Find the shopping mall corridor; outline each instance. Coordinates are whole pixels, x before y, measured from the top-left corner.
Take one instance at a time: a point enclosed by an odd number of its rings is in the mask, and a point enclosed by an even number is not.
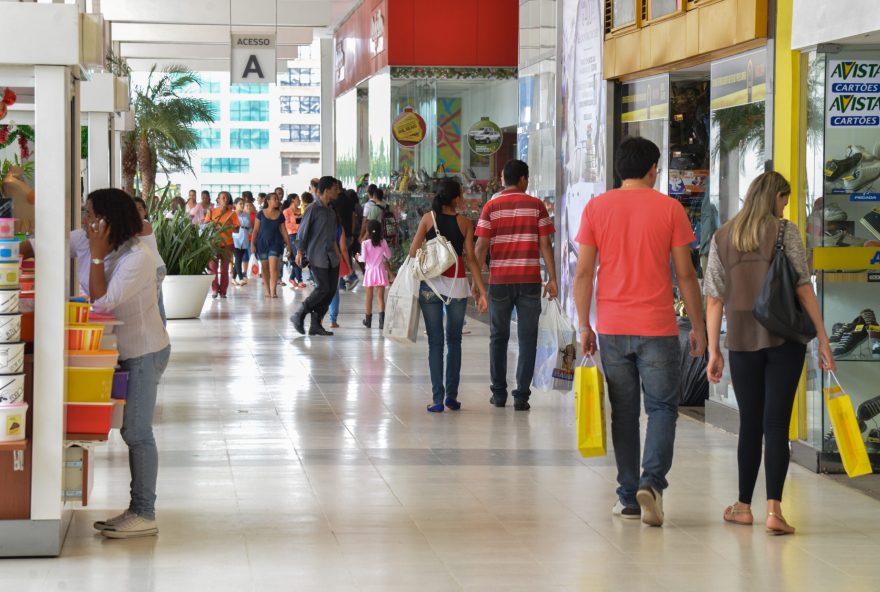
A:
[[[534,394],[530,413],[489,406],[487,326],[471,318],[466,329],[460,412],[425,413],[430,391],[425,340],[410,348],[391,343],[360,325],[362,293],[342,294],[341,328],[333,338],[301,338],[286,321],[295,301],[303,297],[285,288],[283,300],[262,300],[259,287],[231,288],[229,300],[209,301],[200,321],[170,322],[174,353],[161,389],[156,425],[160,451],[158,538],[106,540],[90,528],[93,521],[117,513],[128,501],[127,451],[116,431],[96,455],[95,484],[89,508],[77,510],[60,559],[0,560],[0,584],[7,590],[239,592],[369,590],[382,591],[519,590],[728,592],[748,590],[876,591],[880,577],[880,502],[793,465],[786,490],[786,515],[800,529],[795,537],[768,537],[763,530],[763,477],[756,496],[756,527],[723,525],[720,514],[736,495],[735,437],[683,416],[679,422],[675,461],[666,498],[667,525],[659,529],[613,518],[615,468],[611,457],[582,460],[575,449],[572,396]]]

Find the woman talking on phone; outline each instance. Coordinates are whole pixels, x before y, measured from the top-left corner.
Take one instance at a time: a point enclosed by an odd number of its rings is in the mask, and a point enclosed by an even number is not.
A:
[[[118,189],[101,189],[88,194],[83,229],[72,232],[70,239],[71,255],[78,258],[78,282],[96,312],[113,313],[122,324],[116,328],[120,369],[129,372],[128,393],[121,434],[129,449],[129,463],[131,471],[130,505],[121,515],[93,524],[107,538],[129,538],[154,535],[158,533],[155,520],[155,509],[158,457],[152,426],[159,382],[169,361],[170,341],[160,315],[156,294],[156,260],[149,247],[139,238],[143,224],[131,196]]]

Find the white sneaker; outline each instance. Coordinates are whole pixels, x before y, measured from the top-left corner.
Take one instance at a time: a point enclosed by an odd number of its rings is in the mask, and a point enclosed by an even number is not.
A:
[[[618,501],[612,509],[612,515],[625,519],[638,520],[641,516],[641,508],[629,508],[623,505],[621,501]]]
[[[827,222],[846,221],[848,216],[846,212],[842,210],[838,204],[833,202],[822,208],[824,209],[823,214],[824,220]]]
[[[158,534],[158,529],[155,520],[149,520],[138,515],[131,513],[128,517],[112,526],[108,526],[101,531],[102,535],[109,538],[122,539],[150,536],[154,536]]]
[[[641,508],[641,516],[642,522],[651,526],[662,526],[664,519],[664,515],[662,505],[662,496],[654,487],[639,489],[636,495],[637,500]]]
[[[130,510],[126,509],[123,513],[103,521],[97,521],[93,523],[93,527],[97,530],[102,531],[109,527],[114,526],[122,522],[130,516],[134,515]]]
[[[859,165],[854,172],[847,176],[843,177],[843,185],[846,190],[851,192],[855,192],[868,187],[880,176],[880,161],[873,161]]]

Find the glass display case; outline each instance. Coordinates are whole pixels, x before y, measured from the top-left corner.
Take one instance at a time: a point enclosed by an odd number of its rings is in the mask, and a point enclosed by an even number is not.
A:
[[[805,211],[807,215],[808,244],[815,275],[815,284],[824,320],[838,368],[836,375],[847,394],[851,397],[873,467],[880,470],[880,329],[876,315],[880,312],[880,109],[862,103],[859,89],[880,86],[880,51],[845,51],[835,54],[806,54],[804,90],[807,96]],[[823,389],[829,386],[830,376],[818,370],[814,343],[808,355],[807,371],[806,422],[800,438],[819,452],[819,469],[833,471],[839,466],[836,441],[823,400]]]

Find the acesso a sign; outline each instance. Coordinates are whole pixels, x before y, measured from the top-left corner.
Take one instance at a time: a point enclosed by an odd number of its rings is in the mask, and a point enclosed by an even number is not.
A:
[[[245,34],[231,34],[231,69],[230,74],[232,83],[275,83],[277,74],[276,69],[276,42],[274,34],[249,35]]]

